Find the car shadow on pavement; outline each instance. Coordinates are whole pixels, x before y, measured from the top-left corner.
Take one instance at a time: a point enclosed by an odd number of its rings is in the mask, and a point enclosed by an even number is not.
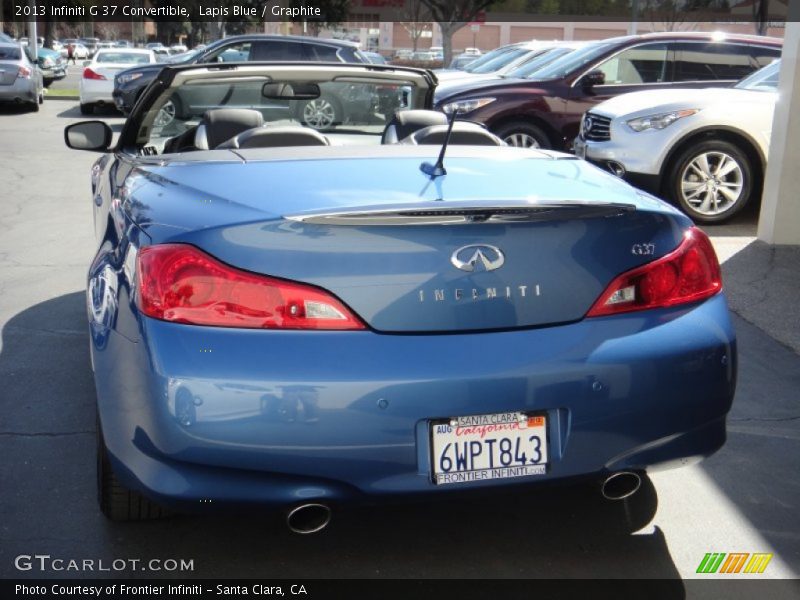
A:
[[[14,116],[22,114],[35,113],[32,109],[32,105],[24,103],[5,103],[0,103],[0,118],[7,116]]]
[[[103,107],[96,107],[92,115],[83,115],[78,104],[75,104],[66,109],[59,112],[57,116],[61,118],[91,120],[101,118],[109,118],[124,119],[124,115],[111,106]],[[109,123],[113,131],[117,132],[121,131],[124,121],[117,123]]]
[[[760,198],[754,198],[750,202],[742,211],[731,219],[718,224],[702,225],[701,227],[709,236],[742,237],[753,237],[757,235],[758,222],[761,202]]]
[[[722,264],[724,283],[730,306],[735,311],[734,322],[737,334],[738,360],[738,381],[736,394],[728,420],[728,441],[721,451],[699,465],[768,544],[770,548],[739,548],[735,551],[774,552],[798,575],[800,571],[800,521],[797,516],[800,493],[800,367],[800,305],[797,294],[800,287],[800,247],[772,246],[756,240],[743,248]]]
[[[285,578],[292,577],[342,578],[357,577],[661,578],[674,581],[669,598],[686,597],[661,529],[649,526],[658,506],[657,492],[647,477],[639,493],[619,503],[603,500],[596,484],[527,488],[492,496],[451,496],[429,503],[381,505],[335,511],[331,525],[319,534],[301,537],[288,531],[281,512],[177,516],[168,520],[137,523],[111,523],[100,514],[95,497],[95,393],[90,367],[84,293],[75,292],[37,304],[13,316],[3,327],[0,354],[0,456],[0,477],[5,491],[0,496],[0,513],[5,516],[0,543],[0,576],[41,577],[43,573],[14,571],[15,555],[38,553],[70,559],[101,558],[108,563],[120,558],[193,560],[193,570],[168,576]],[[104,573],[59,572],[48,576],[75,577],[108,576]],[[110,574],[121,577],[134,572],[121,571]]]

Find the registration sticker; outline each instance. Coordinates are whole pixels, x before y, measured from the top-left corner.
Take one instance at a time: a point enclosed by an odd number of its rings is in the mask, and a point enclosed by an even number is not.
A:
[[[431,423],[432,455],[432,470],[434,482],[438,484],[446,484],[529,476],[546,474],[548,453],[545,415],[530,415],[519,412],[482,415],[465,416]]]

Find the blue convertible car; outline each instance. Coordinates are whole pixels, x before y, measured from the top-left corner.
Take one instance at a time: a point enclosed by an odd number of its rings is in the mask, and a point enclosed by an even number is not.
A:
[[[646,469],[684,465],[722,447],[736,380],[736,347],[715,253],[707,237],[677,210],[571,155],[507,147],[479,125],[452,121],[430,109],[435,80],[427,71],[370,65],[246,64],[166,67],[137,104],[113,149],[94,164],[92,180],[97,251],[88,274],[87,303],[98,405],[98,479],[101,508],[111,519],[144,519],[179,511],[251,506],[286,510],[291,528],[305,533],[323,528],[336,504],[427,496],[594,478],[609,499],[634,494]],[[302,125],[303,108],[317,97],[334,94],[362,99],[362,106],[325,135]],[[72,148],[107,152],[112,136],[107,124],[92,120],[68,126],[65,139]],[[178,95],[183,114],[163,114]],[[398,101],[363,103],[363,99],[390,95]]]

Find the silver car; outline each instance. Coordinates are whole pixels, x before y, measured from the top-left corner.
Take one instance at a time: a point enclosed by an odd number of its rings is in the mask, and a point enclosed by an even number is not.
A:
[[[44,90],[42,73],[38,67],[29,60],[21,45],[13,43],[0,43],[0,101],[6,102],[27,103],[33,111],[37,111],[44,100]]]
[[[638,186],[670,199],[698,223],[712,223],[724,221],[741,211],[749,201],[760,196],[767,159],[779,78],[780,61],[776,61],[744,79],[732,88],[682,89],[648,91],[625,94],[597,105],[583,116],[579,135],[574,144],[575,154],[609,170]]]

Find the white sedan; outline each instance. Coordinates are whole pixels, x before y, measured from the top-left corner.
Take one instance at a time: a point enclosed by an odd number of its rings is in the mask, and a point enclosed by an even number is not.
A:
[[[73,47],[73,57],[77,60],[84,60],[89,58],[89,51],[83,44],[74,42],[65,42],[64,44],[63,42],[59,51],[63,57],[67,58],[69,54],[68,50],[68,46],[71,44]]]
[[[84,63],[85,67],[79,86],[80,108],[83,115],[92,114],[95,106],[108,104],[114,106],[112,95],[114,84],[114,77],[117,72],[128,68],[145,64],[156,63],[156,57],[152,50],[146,49],[120,48],[98,50],[92,60]]]
[[[696,222],[713,223],[724,221],[741,211],[749,201],[760,196],[767,159],[779,78],[780,61],[775,61],[730,88],[656,90],[624,94],[593,107],[583,117],[579,135],[574,144],[576,154],[623,177],[633,184],[673,201]]]

